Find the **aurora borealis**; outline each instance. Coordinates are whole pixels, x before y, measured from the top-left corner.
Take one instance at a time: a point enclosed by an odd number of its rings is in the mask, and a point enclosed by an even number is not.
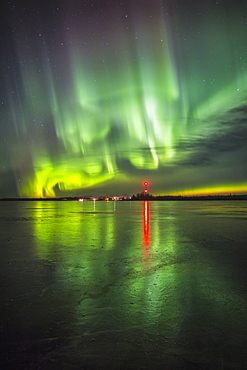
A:
[[[142,0],[52,1],[46,6],[39,0],[17,2],[4,0],[1,4],[1,78],[0,197],[14,196],[29,197],[51,197],[63,195],[113,195],[132,194],[140,191],[144,177],[150,181],[150,191],[154,194],[173,194],[237,192],[247,192],[246,178],[247,162],[247,3],[243,0],[230,1],[188,0]]]

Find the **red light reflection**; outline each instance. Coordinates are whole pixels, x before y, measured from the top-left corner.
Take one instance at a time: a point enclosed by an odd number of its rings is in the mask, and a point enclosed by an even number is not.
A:
[[[143,252],[145,263],[146,264],[150,263],[149,259],[150,257],[150,252],[152,252],[151,248],[150,250],[149,248],[151,244],[150,237],[150,202],[148,201],[143,201],[143,248]]]

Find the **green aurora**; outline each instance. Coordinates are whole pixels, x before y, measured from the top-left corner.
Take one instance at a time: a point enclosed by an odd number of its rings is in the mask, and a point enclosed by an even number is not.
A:
[[[44,11],[41,5],[25,2],[24,7],[8,5],[2,14],[4,21],[4,36],[2,46],[5,51],[1,58],[2,72],[1,158],[0,179],[1,196],[15,196],[15,192],[22,197],[53,197],[63,195],[79,195],[89,193],[111,195],[132,194],[140,190],[143,178],[149,179],[152,194],[174,194],[222,192],[246,192],[246,151],[247,123],[246,119],[247,73],[247,7],[245,2],[237,1],[232,6],[223,1],[189,1],[185,4],[181,1],[145,1],[103,1],[76,1],[51,3]]]

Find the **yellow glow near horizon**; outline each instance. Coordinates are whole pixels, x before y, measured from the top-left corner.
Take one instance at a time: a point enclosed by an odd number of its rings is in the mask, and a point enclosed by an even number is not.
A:
[[[240,185],[233,185],[235,186],[229,185],[221,185],[204,188],[199,188],[180,191],[169,193],[169,195],[180,196],[178,195],[185,196],[190,196],[211,195],[238,194],[247,194],[247,186],[246,184],[242,184]]]

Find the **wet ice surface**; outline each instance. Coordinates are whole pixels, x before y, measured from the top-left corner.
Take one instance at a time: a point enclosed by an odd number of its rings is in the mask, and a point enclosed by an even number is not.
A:
[[[11,369],[185,369],[247,369],[247,246],[246,239],[247,201],[144,202],[45,202],[0,202],[0,276],[1,310],[0,323],[2,368]]]

